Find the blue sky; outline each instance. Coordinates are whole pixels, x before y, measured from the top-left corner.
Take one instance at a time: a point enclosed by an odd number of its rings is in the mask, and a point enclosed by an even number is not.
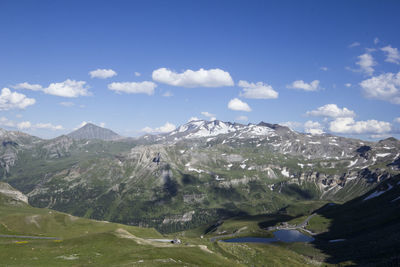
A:
[[[6,1],[0,1],[0,127],[12,130],[19,130],[47,138],[70,132],[85,121],[103,125],[125,136],[135,136],[148,132],[167,131],[187,122],[190,118],[211,119],[244,123],[256,123],[263,121],[274,123],[284,123],[297,130],[314,133],[324,132],[366,139],[380,139],[389,136],[400,137],[400,34],[400,1]]]

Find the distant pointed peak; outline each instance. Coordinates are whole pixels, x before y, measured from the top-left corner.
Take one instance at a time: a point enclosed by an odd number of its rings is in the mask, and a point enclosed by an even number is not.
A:
[[[109,129],[96,125],[90,122],[89,122],[84,125],[78,129],[68,134],[67,136],[71,138],[80,140],[81,139],[89,139],[110,140],[114,140],[121,139],[122,137],[113,131]]]

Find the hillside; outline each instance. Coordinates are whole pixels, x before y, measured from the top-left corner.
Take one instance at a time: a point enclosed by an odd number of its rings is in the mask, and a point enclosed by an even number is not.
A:
[[[0,253],[1,265],[12,266],[102,266],[200,266],[246,266],[245,262],[255,260],[249,255],[245,255],[242,246],[233,244],[229,247],[237,247],[238,251],[221,251],[218,245],[199,238],[182,238],[182,244],[173,244],[155,240],[170,240],[175,236],[163,236],[153,229],[135,227],[101,221],[97,221],[80,218],[48,209],[33,208],[22,202],[18,204],[10,202],[4,194],[0,193]],[[304,266],[307,261],[303,256],[279,247],[275,248],[271,247],[272,251],[260,247],[257,253],[264,251],[268,252],[257,260],[267,262],[283,264],[292,263],[296,266]],[[286,259],[287,254],[291,256],[290,260]],[[277,254],[271,257],[271,252]]]

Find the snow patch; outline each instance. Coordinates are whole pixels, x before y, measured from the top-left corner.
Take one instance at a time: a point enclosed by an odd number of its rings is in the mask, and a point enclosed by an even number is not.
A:
[[[350,165],[349,163],[348,168],[352,167],[353,166],[357,163],[358,159],[353,160],[355,161],[350,161]]]
[[[288,177],[290,176],[289,172],[285,167],[281,172],[283,176]]]

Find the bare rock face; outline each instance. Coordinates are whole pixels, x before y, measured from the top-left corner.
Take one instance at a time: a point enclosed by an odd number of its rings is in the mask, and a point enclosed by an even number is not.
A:
[[[95,125],[90,123],[87,123],[82,127],[68,134],[68,136],[72,138],[73,139],[79,140],[86,139],[91,140],[89,139],[108,140],[117,140],[122,138],[121,136],[111,130],[101,127]]]
[[[27,204],[28,204],[28,197],[19,191],[13,188],[13,187],[6,183],[0,182],[0,194],[2,194],[13,199],[14,200],[23,202]]]

